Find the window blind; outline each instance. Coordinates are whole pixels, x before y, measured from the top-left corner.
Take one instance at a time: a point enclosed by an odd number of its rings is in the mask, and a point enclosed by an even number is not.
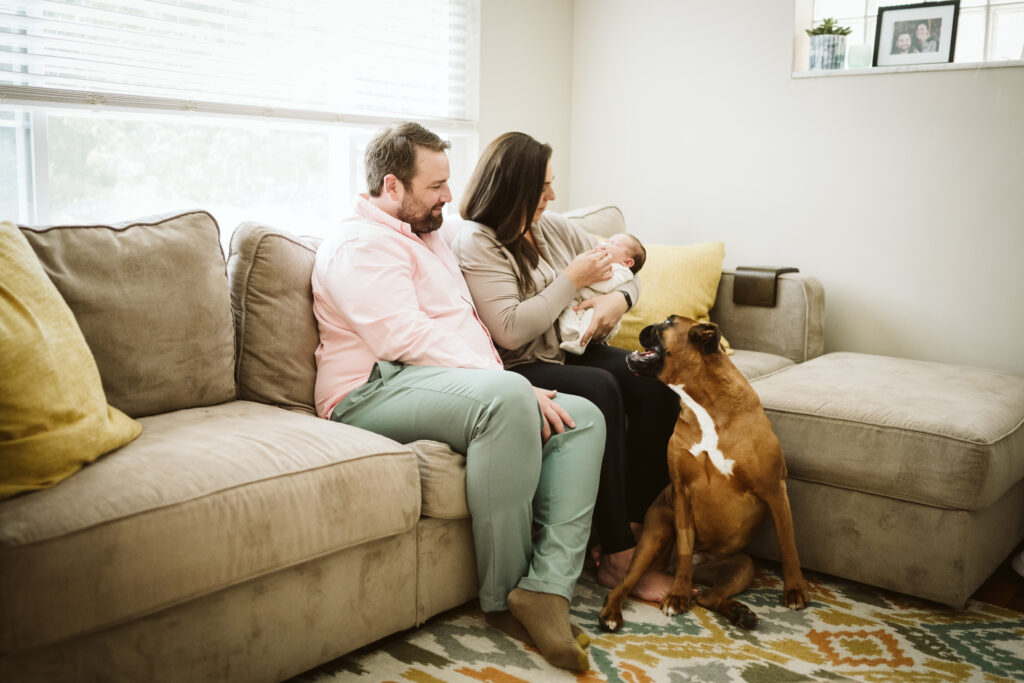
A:
[[[357,122],[399,117],[444,121],[450,126],[476,119],[479,0],[330,0],[0,0],[0,92],[5,101],[47,101],[266,115]]]

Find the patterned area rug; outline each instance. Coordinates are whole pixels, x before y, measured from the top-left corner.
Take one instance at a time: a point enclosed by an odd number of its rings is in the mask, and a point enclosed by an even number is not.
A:
[[[625,683],[807,681],[931,682],[950,681],[1024,681],[1024,614],[972,600],[961,613],[936,604],[811,572],[804,573],[811,586],[811,606],[798,613],[780,605],[782,582],[778,564],[759,561],[757,579],[741,598],[761,618],[758,629],[746,632],[698,606],[683,615],[668,619],[654,604],[629,600],[624,609],[625,626],[615,634],[602,633],[596,622],[606,593],[588,570],[580,580],[571,609],[574,619],[592,638],[590,672],[577,676],[549,666],[539,653],[487,626],[474,603],[434,617],[420,628],[398,634],[296,677],[293,682],[383,681],[425,683],[481,682],[500,683],[552,681],[612,681]]]

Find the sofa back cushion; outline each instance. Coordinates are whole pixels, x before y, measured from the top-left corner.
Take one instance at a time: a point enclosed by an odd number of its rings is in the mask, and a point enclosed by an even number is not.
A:
[[[567,211],[563,215],[573,225],[593,235],[604,238],[626,231],[625,220],[621,210],[615,205],[595,205]]]
[[[46,272],[71,309],[95,359],[109,404],[134,417],[220,403],[234,399],[234,336],[225,264],[217,222],[205,211],[193,211],[107,225],[21,227]]]
[[[314,389],[316,374],[315,352],[319,344],[319,333],[312,307],[311,276],[319,239],[296,236],[260,223],[245,222],[233,232],[229,253],[228,266],[231,289],[231,302],[237,328],[237,380],[240,398],[274,405],[314,415]]]

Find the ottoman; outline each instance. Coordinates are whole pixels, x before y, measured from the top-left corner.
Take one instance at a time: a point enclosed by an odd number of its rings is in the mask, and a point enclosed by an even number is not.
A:
[[[1013,550],[1024,534],[1024,377],[992,370],[853,353],[830,353],[752,381],[781,444],[790,474],[787,482],[801,563],[807,568],[962,608],[968,598]],[[774,531],[769,521],[749,550],[753,555],[779,559]]]

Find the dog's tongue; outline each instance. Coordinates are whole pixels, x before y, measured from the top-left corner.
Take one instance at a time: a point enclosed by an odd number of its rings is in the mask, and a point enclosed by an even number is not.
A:
[[[640,358],[644,358],[644,359],[652,357],[657,356],[657,352],[652,350],[647,350],[643,351],[639,351],[635,354]]]

